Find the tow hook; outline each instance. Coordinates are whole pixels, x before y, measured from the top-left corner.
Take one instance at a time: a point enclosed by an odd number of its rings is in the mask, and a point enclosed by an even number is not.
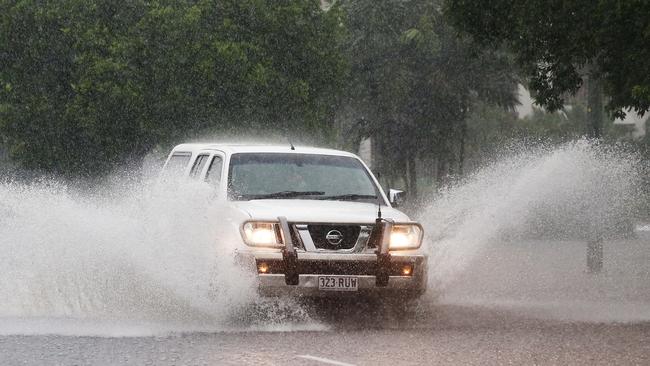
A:
[[[390,221],[377,218],[375,227],[378,231],[378,235],[376,237],[378,243],[376,252],[377,256],[376,285],[378,287],[385,287],[388,285],[390,268],[391,266],[391,256],[389,250],[390,235],[392,231],[393,223]]]
[[[285,246],[282,250],[283,262],[285,277],[285,283],[288,285],[299,285],[299,275],[297,269],[297,253],[293,245],[291,233],[287,218],[282,216],[278,218]]]

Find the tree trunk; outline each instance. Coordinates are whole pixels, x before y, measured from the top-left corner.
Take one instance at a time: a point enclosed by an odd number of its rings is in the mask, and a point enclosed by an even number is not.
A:
[[[446,155],[441,153],[438,157],[437,162],[436,178],[437,188],[445,186],[447,182],[448,173],[448,159]]]
[[[380,175],[379,179],[380,181],[384,174],[382,164],[382,154],[381,156],[382,150],[381,141],[379,137],[375,135],[371,137],[371,158],[370,165],[373,172]]]
[[[408,188],[409,192],[408,193],[412,200],[417,199],[418,192],[417,191],[417,180],[416,163],[414,155],[410,155],[407,159],[407,167],[408,181],[409,185]]]
[[[461,122],[461,128],[459,142],[459,150],[458,173],[461,178],[464,174],[465,149],[465,145],[467,134],[467,123],[464,118]]]
[[[597,139],[602,138],[603,112],[603,100],[600,80],[592,72],[587,79],[587,111],[588,127],[591,137]],[[587,244],[587,268],[590,273],[600,273],[603,267],[603,243],[602,234],[598,225],[592,225],[592,237]]]
[[[602,137],[603,113],[603,100],[601,87],[601,83],[597,76],[589,75],[587,81],[587,119],[589,134],[592,137],[597,139]]]
[[[590,240],[587,245],[587,268],[590,273],[598,273],[602,271],[603,265],[603,242],[602,237],[594,240]]]

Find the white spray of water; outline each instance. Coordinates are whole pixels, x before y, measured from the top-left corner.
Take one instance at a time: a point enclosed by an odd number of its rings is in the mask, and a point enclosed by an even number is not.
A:
[[[59,318],[100,320],[106,323],[129,320],[153,323],[161,322],[183,324],[182,330],[213,328],[224,322],[232,311],[254,299],[254,277],[234,261],[232,242],[220,239],[216,223],[224,218],[221,210],[210,197],[212,192],[205,187],[199,186],[184,189],[156,188],[151,185],[112,189],[93,195],[75,193],[59,183],[43,182],[30,185],[8,183],[0,186],[0,319],[26,319]]]
[[[585,316],[585,310],[595,312],[592,305],[614,298],[634,305],[634,309],[650,305],[650,296],[638,297],[639,291],[648,291],[650,276],[647,258],[650,254],[648,243],[641,240],[618,241],[613,238],[629,229],[636,201],[640,199],[637,190],[639,179],[638,158],[617,147],[607,147],[584,139],[554,148],[523,149],[479,171],[461,184],[445,191],[433,201],[420,217],[429,236],[431,293],[443,296],[443,300],[471,304],[553,302],[554,309],[562,309],[561,316],[570,318],[578,314]],[[604,238],[605,252],[605,271],[599,275],[586,274],[586,241]],[[611,306],[597,320],[621,319],[625,310]],[[624,319],[650,318],[650,312],[637,313]],[[567,310],[571,305],[582,304],[571,313]]]

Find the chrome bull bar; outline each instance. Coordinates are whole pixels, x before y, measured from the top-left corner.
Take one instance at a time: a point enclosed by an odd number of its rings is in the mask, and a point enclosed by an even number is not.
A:
[[[285,271],[285,283],[288,285],[299,285],[299,275],[297,271],[297,253],[293,244],[290,228],[286,217],[282,216],[278,218],[285,246],[282,250],[283,263]]]
[[[389,251],[390,234],[392,233],[393,222],[377,217],[375,226],[372,231],[377,230],[377,235],[372,237],[376,238],[377,242],[375,244],[376,248],[377,262],[376,285],[378,287],[385,287],[388,285],[391,262],[391,255]]]
[[[386,287],[388,284],[391,265],[391,255],[389,251],[390,234],[393,226],[393,222],[385,219],[377,218],[370,237],[369,244],[374,244],[376,248],[377,266],[375,285],[378,287]],[[282,257],[284,270],[285,284],[294,286],[299,284],[299,276],[297,263],[298,259],[297,252],[294,246],[290,228],[286,217],[282,216],[277,218],[279,220],[284,246],[282,250]]]

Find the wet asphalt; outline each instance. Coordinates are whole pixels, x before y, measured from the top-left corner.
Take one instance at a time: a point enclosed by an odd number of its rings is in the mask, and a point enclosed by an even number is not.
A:
[[[146,337],[97,337],[46,335],[0,337],[0,365],[327,365],[616,365],[650,365],[650,322],[612,323],[562,321],[535,317],[512,310],[498,310],[476,306],[465,306],[424,301],[407,311],[356,303],[322,303],[310,305],[308,311],[315,322],[320,324],[322,331],[280,331],[256,330],[248,324],[242,324],[242,329],[223,332],[193,333],[177,333]]]

